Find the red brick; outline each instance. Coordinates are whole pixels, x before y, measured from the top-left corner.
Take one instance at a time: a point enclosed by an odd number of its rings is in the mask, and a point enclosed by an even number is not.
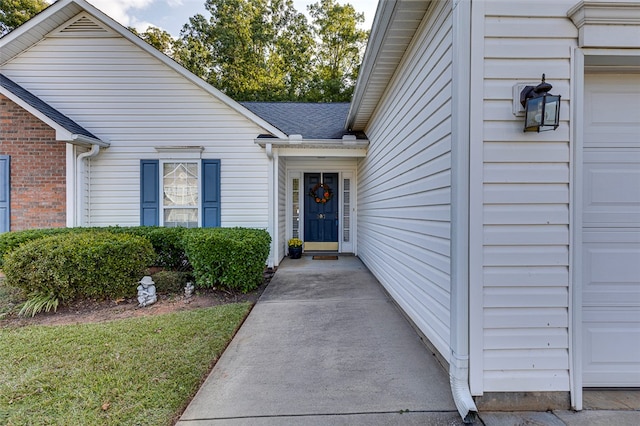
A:
[[[66,143],[55,140],[55,131],[50,127],[5,97],[0,95],[0,155],[11,155],[11,230],[52,227],[64,227],[66,223]]]

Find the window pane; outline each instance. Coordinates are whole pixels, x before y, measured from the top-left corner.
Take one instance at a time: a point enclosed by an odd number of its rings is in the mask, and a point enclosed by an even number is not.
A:
[[[300,179],[294,178],[292,182],[292,188],[293,186],[292,195],[292,238],[299,238],[300,207],[299,203],[300,197]]]
[[[198,192],[197,163],[163,163],[163,202],[164,206],[198,206]]]
[[[198,209],[186,208],[181,208],[177,209],[164,209],[164,226],[169,227],[179,227],[194,228],[198,227]]]

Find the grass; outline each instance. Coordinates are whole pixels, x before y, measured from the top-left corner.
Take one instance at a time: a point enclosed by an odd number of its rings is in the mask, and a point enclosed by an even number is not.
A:
[[[59,326],[32,326],[0,329],[0,424],[7,425],[171,425],[184,409],[213,364],[218,358],[249,311],[251,304],[241,303],[154,316],[113,321],[105,323]]]

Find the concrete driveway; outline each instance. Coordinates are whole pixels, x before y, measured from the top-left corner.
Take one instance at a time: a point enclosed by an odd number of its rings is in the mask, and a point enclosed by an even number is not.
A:
[[[285,259],[268,287],[194,399],[177,424],[181,426],[228,425],[463,425],[453,402],[446,373],[368,270],[357,257],[341,256],[338,260],[313,260],[310,256],[295,260]]]

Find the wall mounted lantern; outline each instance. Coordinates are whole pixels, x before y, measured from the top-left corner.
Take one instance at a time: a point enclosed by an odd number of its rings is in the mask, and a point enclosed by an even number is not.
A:
[[[525,117],[524,132],[533,131],[538,132],[557,129],[559,125],[560,99],[561,95],[553,95],[548,93],[552,88],[551,84],[545,82],[545,74],[543,74],[541,83],[536,86],[525,86],[520,95],[520,101],[525,110]]]

